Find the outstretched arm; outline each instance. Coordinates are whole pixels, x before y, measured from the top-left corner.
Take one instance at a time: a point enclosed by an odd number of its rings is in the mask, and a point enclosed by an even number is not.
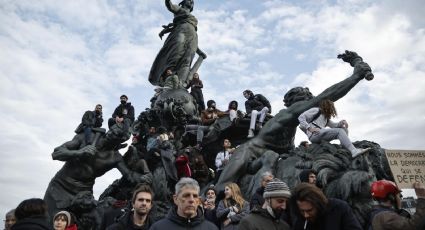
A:
[[[291,106],[287,110],[295,114],[300,114],[310,108],[317,106],[321,100],[328,99],[335,102],[347,94],[358,82],[364,78],[366,73],[372,71],[367,63],[361,62],[355,66],[354,70],[352,75],[346,79],[329,87],[320,94],[314,98],[310,100],[299,103],[294,104],[294,105],[298,104],[298,106]]]
[[[175,13],[173,14],[177,13],[180,8],[180,6],[176,5],[171,2],[171,0],[165,0],[165,4],[167,8],[170,12]]]

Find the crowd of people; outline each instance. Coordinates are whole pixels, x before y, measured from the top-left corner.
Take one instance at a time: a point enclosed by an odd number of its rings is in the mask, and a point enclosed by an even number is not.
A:
[[[374,181],[371,186],[371,196],[375,199],[376,205],[371,212],[368,225],[363,229],[347,202],[333,198],[328,198],[309,176],[308,182],[301,182],[293,188],[289,188],[286,183],[273,177],[270,172],[263,173],[261,186],[256,194],[249,202],[243,198],[239,186],[235,183],[229,183],[225,186],[224,197],[220,200],[214,187],[210,187],[201,195],[198,182],[192,178],[182,177],[175,186],[175,192],[173,196],[174,205],[164,218],[156,219],[150,214],[154,206],[153,202],[155,194],[150,186],[144,184],[137,186],[132,195],[131,206],[124,214],[119,213],[108,218],[116,220],[102,228],[109,230],[130,229],[150,229],[154,230],[185,229],[213,230],[217,229],[266,230],[272,229],[291,230],[310,230],[314,229],[333,230],[361,230],[365,229],[382,230],[409,230],[424,229],[425,207],[425,185],[416,182],[413,184],[418,200],[415,214],[409,217],[400,214],[401,202],[401,191],[393,182],[386,180]],[[77,230],[74,214],[65,210],[57,212],[52,218],[52,226],[49,226],[46,201],[38,198],[23,200],[17,207],[6,214],[5,230],[25,230],[29,229],[38,230]],[[314,174],[314,171],[306,171],[306,175]]]

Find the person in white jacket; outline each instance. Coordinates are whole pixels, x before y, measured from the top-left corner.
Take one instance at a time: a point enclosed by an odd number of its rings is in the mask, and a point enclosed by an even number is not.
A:
[[[332,117],[336,117],[337,113],[334,104],[331,100],[325,99],[320,102],[319,107],[314,107],[302,113],[298,118],[300,124],[300,128],[305,132],[309,139],[313,143],[320,143],[322,140],[327,141],[338,139],[343,147],[350,151],[354,159],[356,157],[366,152],[371,148],[359,149],[354,146],[348,137],[348,124],[346,120],[342,120],[338,122],[335,122],[331,120]]]

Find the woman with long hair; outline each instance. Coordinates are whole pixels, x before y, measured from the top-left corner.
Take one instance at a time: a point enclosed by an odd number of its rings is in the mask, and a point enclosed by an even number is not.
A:
[[[319,102],[319,107],[314,107],[302,113],[298,118],[300,124],[300,128],[305,132],[309,139],[313,143],[319,143],[323,141],[330,141],[338,138],[342,146],[350,152],[353,158],[354,158],[369,150],[369,148],[363,149],[355,147],[352,143],[348,137],[348,124],[346,120],[342,120],[338,122],[331,121],[331,118],[336,117],[337,113],[333,101],[326,99]]]
[[[234,230],[238,228],[238,225],[241,219],[249,213],[249,203],[243,199],[240,188],[237,184],[233,183],[228,183],[225,187],[225,195],[224,199],[219,202],[217,210],[217,217],[221,222],[221,230]]]

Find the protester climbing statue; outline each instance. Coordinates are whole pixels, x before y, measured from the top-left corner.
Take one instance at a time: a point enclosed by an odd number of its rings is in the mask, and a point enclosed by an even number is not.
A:
[[[159,35],[161,39],[165,34],[169,33],[151,68],[149,76],[149,81],[154,85],[162,85],[165,81],[165,75],[167,70],[170,70],[177,75],[182,86],[186,87],[201,64],[206,57],[206,54],[201,51],[198,46],[197,24],[198,24],[196,17],[191,14],[194,6],[194,0],[184,0],[177,5],[173,4],[170,0],[165,0],[165,4],[168,10],[174,14],[174,18],[172,23],[163,26],[164,29],[161,31]],[[191,67],[196,52],[199,56],[193,67]]]
[[[367,76],[370,80],[371,70],[368,64],[363,62],[361,57],[354,52],[347,51],[341,57],[345,61],[350,63],[354,68],[353,74],[348,78],[328,88],[316,97],[314,97],[308,88],[296,87],[288,91],[284,97],[284,103],[287,108],[282,110],[273,118],[266,123],[257,136],[243,144],[235,151],[234,155],[222,173],[218,181],[216,188],[223,191],[225,183],[236,181],[246,174],[255,174],[259,169],[265,165],[269,167],[274,166],[269,162],[274,162],[278,159],[279,155],[288,152],[294,148],[294,139],[297,127],[299,125],[298,118],[303,112],[313,107],[318,107],[320,100],[328,99],[332,101],[336,101],[344,96],[359,82]],[[261,169],[265,171],[271,169]]]
[[[56,174],[50,182],[46,191],[44,199],[47,202],[49,215],[52,216],[60,210],[68,210],[72,211],[72,206],[80,206],[94,201],[86,199],[92,197],[93,187],[96,178],[101,176],[113,168],[117,168],[134,187],[138,183],[151,183],[151,174],[143,175],[129,170],[118,151],[120,144],[125,141],[130,137],[129,131],[118,124],[114,124],[106,134],[105,129],[99,128],[92,128],[93,133],[90,145],[85,145],[85,140],[84,133],[77,134],[72,140],[65,143],[54,149],[52,159],[66,162]],[[75,204],[80,200],[81,204]],[[81,200],[81,196],[86,198]]]

